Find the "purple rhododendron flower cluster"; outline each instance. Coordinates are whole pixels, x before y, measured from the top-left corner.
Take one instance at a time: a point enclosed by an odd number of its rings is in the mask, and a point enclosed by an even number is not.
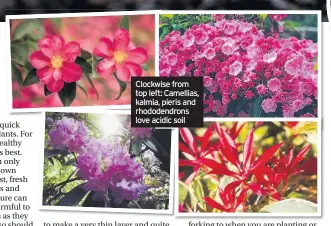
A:
[[[55,124],[55,128],[49,131],[49,145],[56,149],[63,149],[68,148],[69,153],[70,152],[75,152],[79,153],[82,149],[88,140],[88,129],[85,125],[84,122],[78,121],[75,120],[71,118],[63,117],[62,120],[58,120]]]
[[[130,131],[133,136],[137,137],[142,139],[147,137],[147,138],[151,137],[152,132],[152,128],[131,128]]]
[[[116,203],[120,203],[124,200],[135,200],[139,198],[139,195],[143,193],[146,187],[142,182],[144,175],[144,169],[141,164],[132,159],[127,151],[119,143],[112,143],[107,140],[101,140],[92,138],[78,158],[78,162],[79,174],[83,179],[87,180],[86,189],[96,191],[105,194],[110,189],[114,197]]]
[[[68,148],[69,151],[78,153],[77,162],[78,174],[82,179],[86,180],[85,189],[97,192],[95,197],[103,197],[110,191],[114,199],[115,203],[119,204],[124,200],[137,200],[141,194],[145,192],[147,186],[143,184],[144,173],[144,169],[141,163],[136,162],[130,155],[127,149],[123,147],[117,142],[111,142],[105,139],[97,139],[92,137],[88,138],[88,129],[83,122],[77,121],[64,117],[63,119],[56,122],[54,129],[50,130],[49,134],[50,140],[50,145],[56,148]]]

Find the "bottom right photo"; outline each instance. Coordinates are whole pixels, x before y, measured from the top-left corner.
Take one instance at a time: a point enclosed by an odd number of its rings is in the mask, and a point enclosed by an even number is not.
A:
[[[199,213],[261,213],[271,213],[291,215],[302,214],[313,215],[320,212],[319,187],[320,189],[318,174],[320,144],[318,122],[304,121],[292,122],[288,121],[280,122],[265,121],[261,122],[245,122],[216,121],[212,122],[206,122],[203,128],[179,128],[178,179],[177,196],[178,214]]]

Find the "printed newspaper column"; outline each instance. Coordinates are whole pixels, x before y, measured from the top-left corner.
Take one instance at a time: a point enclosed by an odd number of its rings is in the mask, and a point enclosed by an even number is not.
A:
[[[21,185],[28,182],[28,178],[24,175],[20,167],[23,157],[22,147],[24,139],[32,137],[33,133],[22,129],[19,121],[11,121],[9,122],[0,122],[0,218],[1,226],[13,226],[17,225],[32,226],[33,222],[28,219],[30,207],[27,196],[23,195]]]

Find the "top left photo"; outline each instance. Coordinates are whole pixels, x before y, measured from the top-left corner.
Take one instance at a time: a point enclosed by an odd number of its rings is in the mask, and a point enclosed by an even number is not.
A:
[[[155,76],[155,13],[148,14],[139,12],[109,12],[107,13],[98,13],[41,15],[10,16],[6,17],[8,42],[8,63],[11,63],[11,79],[9,79],[10,95],[10,110],[15,111],[34,111],[42,108],[92,106],[106,106],[110,109],[128,108],[131,102],[130,79],[135,76]]]

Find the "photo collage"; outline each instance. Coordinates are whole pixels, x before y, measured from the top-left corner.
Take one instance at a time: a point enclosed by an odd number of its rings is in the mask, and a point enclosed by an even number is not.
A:
[[[37,112],[43,112],[42,141],[44,149],[40,150],[42,161],[39,189],[40,195],[39,207],[43,210],[61,210],[174,214],[179,217],[192,216],[321,216],[321,83],[321,28],[322,16],[320,11],[160,11],[117,11],[112,12],[16,15],[7,16],[8,62],[11,66],[9,84],[11,91],[9,98],[11,113],[15,114]],[[141,128],[131,127],[131,77],[203,77],[203,109],[204,125],[200,128]]]

